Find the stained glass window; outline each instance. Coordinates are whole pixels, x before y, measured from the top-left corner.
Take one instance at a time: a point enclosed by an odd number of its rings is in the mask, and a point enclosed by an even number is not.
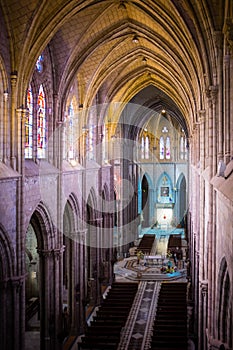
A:
[[[144,141],[144,137],[142,137],[141,142],[141,159],[144,159],[144,154],[145,148]]]
[[[150,137],[146,136],[145,141],[145,159],[149,159],[149,138]]]
[[[71,101],[68,111],[68,157],[69,159],[73,159],[74,157],[74,114],[73,101]]]
[[[170,159],[171,158],[170,145],[170,138],[169,135],[166,139],[166,159]]]
[[[40,85],[38,98],[37,102],[38,106],[37,123],[37,154],[38,158],[45,158],[46,140],[46,131],[47,133],[46,126],[46,103],[44,91],[42,85]]]
[[[42,53],[38,58],[36,62],[36,68],[39,73],[41,73],[43,70],[43,65],[44,57]]]
[[[27,103],[28,113],[26,117],[25,126],[25,158],[32,158],[33,140],[32,132],[33,126],[33,97],[31,89],[31,87],[30,85],[27,91]]]
[[[180,138],[180,159],[184,159],[184,138],[182,135]]]
[[[164,139],[162,135],[160,138],[160,159],[164,159]]]

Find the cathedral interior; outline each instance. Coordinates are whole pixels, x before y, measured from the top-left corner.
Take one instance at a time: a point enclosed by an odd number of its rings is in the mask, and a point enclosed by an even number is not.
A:
[[[199,350],[232,349],[233,317],[233,11],[232,0],[6,0],[0,0],[0,256],[0,348],[6,350],[116,349]]]

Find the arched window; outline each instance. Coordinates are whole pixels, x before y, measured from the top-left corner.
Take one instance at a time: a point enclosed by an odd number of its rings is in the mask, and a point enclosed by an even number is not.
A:
[[[182,135],[180,138],[180,159],[185,160],[183,159],[187,160],[187,141],[186,137]]]
[[[105,124],[102,127],[103,143],[102,148],[103,158],[104,162],[107,162],[108,160],[108,142],[107,144],[108,140],[108,129]]]
[[[160,138],[160,144],[159,142],[160,150],[160,159],[164,159],[164,138],[162,135]]]
[[[181,136],[180,139],[180,159],[184,159],[184,136]]]
[[[29,87],[27,91],[27,104],[28,112],[25,123],[25,158],[32,158],[33,142],[33,101],[33,97],[31,89],[31,85],[29,85]]]
[[[42,73],[43,69],[43,66],[44,56],[42,53],[38,58],[36,62],[36,70],[40,73]]]
[[[44,91],[42,85],[40,85],[38,98],[37,101],[38,106],[37,123],[37,157],[40,158],[45,158],[46,142],[46,131],[47,133],[46,126],[46,103]]]
[[[146,136],[145,141],[145,159],[149,159],[149,138],[150,137]]]
[[[144,159],[145,151],[144,137],[142,137],[141,142],[141,159]]]
[[[89,136],[89,153],[90,159],[93,159],[94,157],[94,152],[93,154],[94,149],[93,148],[94,132],[94,127],[92,126],[90,127]]]
[[[68,145],[67,149],[68,151],[68,157],[69,159],[73,159],[74,157],[74,114],[73,101],[71,101],[71,102],[68,109]]]
[[[170,159],[171,158],[170,145],[170,138],[171,137],[167,136],[166,141],[166,159]]]

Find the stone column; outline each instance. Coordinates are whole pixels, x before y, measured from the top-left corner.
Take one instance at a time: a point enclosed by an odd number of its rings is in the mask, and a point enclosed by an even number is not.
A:
[[[20,350],[24,348],[25,344],[24,336],[25,332],[25,311],[24,292],[23,294],[24,286],[24,282],[25,276],[15,276],[17,277],[12,277],[10,280],[12,289],[13,301],[13,307],[12,314],[10,315],[8,313],[8,317],[10,316],[13,320],[13,330],[12,334],[13,338],[13,344],[14,344],[12,349],[16,350]],[[9,295],[5,297],[7,298],[9,302]],[[6,331],[8,332],[11,330],[9,329]],[[23,324],[20,322],[24,322]]]
[[[76,299],[79,304],[79,315],[78,319],[79,323],[79,327],[80,333],[84,332],[86,325],[85,301],[87,289],[87,287],[86,280],[87,282],[86,268],[87,264],[86,259],[86,249],[87,233],[87,229],[79,229],[77,232],[79,243],[78,249],[79,255],[79,267],[78,271],[79,275],[78,281],[79,285],[79,290],[77,289]]]
[[[80,333],[84,332],[86,324],[86,320],[85,307],[84,302],[86,294],[86,277],[85,268],[86,270],[85,253],[86,243],[87,229],[80,229],[77,231],[78,241],[78,261],[76,261],[76,265],[78,263],[79,267],[77,271],[78,277],[77,276],[76,295],[77,308],[78,316],[78,325],[79,333]]]
[[[209,199],[208,212],[207,241],[208,247],[208,253],[207,251],[208,260],[207,264],[208,268],[208,283],[209,287],[208,300],[208,326],[209,334],[212,334],[212,325],[214,313],[214,302],[215,294],[214,296],[215,284],[215,270],[214,268],[216,260],[215,258],[216,252],[216,237],[215,230],[216,232],[215,223],[216,219],[215,214],[215,199],[214,190],[211,184],[209,182],[209,190],[208,195]],[[216,147],[217,149],[216,128],[216,110],[217,96],[218,90],[217,86],[211,86],[209,90],[210,90],[209,101],[209,152],[210,168],[209,181],[216,174],[217,156]]]
[[[10,142],[11,146],[11,150],[10,154],[11,160],[11,165],[14,170],[16,170],[16,144],[17,140],[16,129],[16,119],[15,117],[16,103],[15,99],[16,95],[17,73],[18,72],[13,72],[11,75],[11,122],[10,124],[11,138]]]
[[[53,255],[52,250],[42,250],[38,249],[38,253],[40,258],[40,284],[39,288],[40,292],[40,350],[51,350],[55,347],[51,347],[50,340],[50,321],[51,301],[50,297],[53,295],[51,289],[51,285],[54,275],[50,276],[50,263]]]
[[[231,74],[230,63],[231,57],[228,53],[224,58],[224,86],[223,84],[224,92],[224,118],[223,120],[221,119],[222,123],[223,121],[224,119],[224,133],[223,131],[224,139],[224,160],[226,165],[230,160],[231,158],[231,87],[230,89],[231,83]]]
[[[216,98],[216,92],[218,92],[218,100],[214,100],[214,107],[215,111],[213,116],[216,124],[216,128],[214,136],[215,137],[216,153],[216,162],[223,158],[223,119],[224,121],[223,115],[224,111],[223,104],[223,51],[223,35],[222,31],[214,31],[213,36],[216,51],[217,63],[217,74],[216,79],[214,75],[214,84],[216,84],[213,91],[211,86],[211,91],[212,97]],[[214,168],[214,175],[216,171]]]
[[[208,297],[208,281],[206,280],[204,280],[200,282],[201,294],[202,297],[200,301],[202,305],[202,326],[201,324],[202,332],[202,340],[203,338],[202,345],[203,350],[207,350],[208,349],[207,344],[207,336],[206,332],[207,328],[207,315]]]
[[[50,313],[49,320],[49,328],[50,348],[55,350],[62,349],[62,345],[58,341],[58,335],[62,328],[62,324],[63,304],[62,286],[63,266],[63,255],[65,248],[63,245],[61,248],[53,249],[52,251],[51,258],[50,269],[53,273],[53,285],[50,284],[50,293],[52,296]]]
[[[10,156],[10,151],[9,132],[10,128],[8,116],[9,111],[8,107],[9,99],[9,95],[8,91],[5,91],[4,94],[3,106],[3,110],[4,116],[3,115],[4,120],[3,125],[3,159],[6,165],[7,163],[8,165],[8,160]]]

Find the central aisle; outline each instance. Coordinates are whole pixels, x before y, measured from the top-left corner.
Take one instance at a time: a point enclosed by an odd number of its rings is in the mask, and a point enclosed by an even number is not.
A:
[[[144,350],[149,349],[150,339],[151,341],[152,330],[157,304],[160,287],[160,282],[152,281],[147,282],[140,282],[139,284],[138,291],[135,297],[128,319],[121,336],[121,340],[118,347],[118,350]]]

